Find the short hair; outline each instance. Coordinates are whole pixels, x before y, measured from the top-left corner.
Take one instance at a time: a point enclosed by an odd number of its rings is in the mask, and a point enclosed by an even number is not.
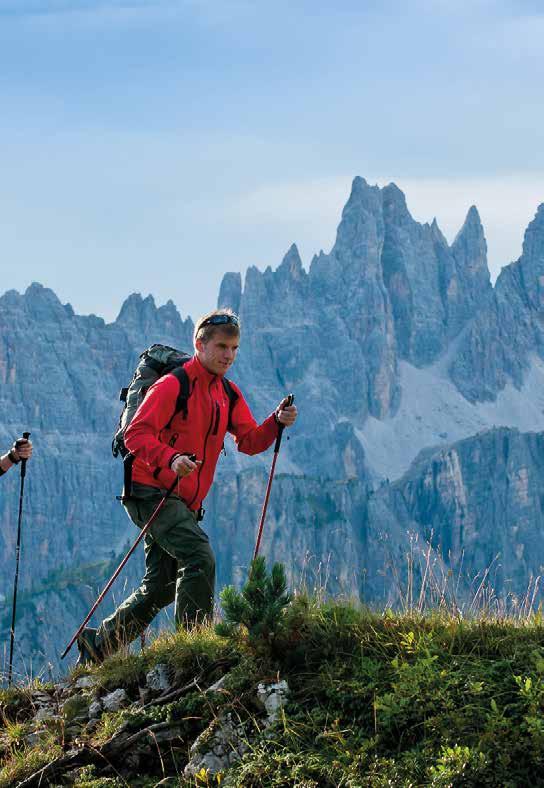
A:
[[[240,323],[238,315],[230,308],[222,308],[211,311],[200,317],[195,326],[193,341],[196,347],[197,338],[205,343],[209,341],[217,332],[221,332],[230,337],[236,338],[240,337]],[[211,318],[220,315],[225,315],[236,319],[237,324],[232,322],[216,325],[210,324],[202,325]]]

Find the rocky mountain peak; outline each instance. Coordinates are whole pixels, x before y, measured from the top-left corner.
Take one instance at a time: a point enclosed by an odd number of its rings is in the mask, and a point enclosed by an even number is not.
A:
[[[469,223],[473,223],[479,227],[481,227],[481,221],[479,213],[477,207],[472,204],[467,213],[467,218],[466,216],[465,224]]]
[[[452,249],[463,247],[469,252],[479,257],[485,256],[487,251],[487,246],[481,221],[477,208],[474,205],[470,207],[462,227],[458,233],[452,245]]]
[[[479,312],[458,349],[449,371],[453,381],[469,401],[491,400],[511,382],[520,389],[535,354],[544,359],[544,334],[541,317],[544,309],[544,206],[540,206],[533,221],[526,230],[522,255],[518,260],[503,268],[493,289],[489,283],[487,270],[483,262],[483,250],[480,256],[480,267],[464,265],[462,258],[471,248],[473,258],[478,260],[475,250],[484,246],[483,234],[474,218],[468,218],[453,247],[460,272],[468,271],[476,285],[476,302]],[[482,286],[486,287],[488,296],[484,301],[478,293]]]
[[[477,208],[473,205],[469,210],[463,225],[456,237],[451,248],[455,263],[459,285],[463,300],[471,304],[478,303],[483,295],[490,294],[491,288],[490,274],[487,262],[487,245],[483,228]]]
[[[436,217],[434,217],[430,227],[432,236],[434,241],[442,246],[448,246],[447,240],[441,230],[438,224]]]
[[[278,273],[287,273],[291,279],[299,279],[305,274],[297,246],[293,243],[285,255],[278,269]]]
[[[4,308],[8,308],[19,307],[23,298],[19,292],[15,289],[11,289],[3,293],[0,297],[0,307]]]
[[[221,283],[217,304],[217,308],[231,307],[237,314],[240,309],[240,303],[242,292],[242,287],[241,274],[238,272],[227,272],[224,276]]]
[[[382,191],[384,216],[388,222],[389,221],[397,224],[401,224],[414,221],[408,209],[405,196],[399,187],[395,183],[391,183],[385,186]]]
[[[362,176],[357,176],[353,179],[350,195],[342,213],[342,218],[348,214],[361,212],[363,210],[368,210],[369,208],[373,211],[381,201],[381,190],[377,185],[371,186]]]
[[[544,202],[538,207],[534,218],[527,228],[524,238],[523,245],[523,257],[539,263],[544,266]]]
[[[54,291],[37,282],[33,282],[26,290],[23,297],[25,307],[36,319],[46,321],[50,320],[59,321],[67,318],[67,313],[61,302]]]
[[[136,319],[138,319],[145,314],[156,309],[155,301],[152,295],[148,295],[144,300],[140,293],[133,293],[127,297],[123,303],[116,322],[122,325],[126,324]]]
[[[170,321],[175,323],[179,321],[181,322],[181,317],[172,299],[170,299],[163,305],[162,305],[156,310],[158,318],[163,321]]]
[[[124,301],[115,325],[124,329],[129,339],[133,341],[142,336],[142,329],[149,342],[161,342],[179,347],[190,347],[192,343],[192,333],[194,326],[190,318],[183,322],[172,300],[158,308],[152,295],[143,298],[139,293],[133,293]]]
[[[333,251],[336,257],[348,255],[352,259],[362,258],[368,260],[370,254],[374,253],[373,257],[378,253],[383,241],[383,223],[382,194],[378,186],[370,186],[364,178],[358,176],[354,179],[349,199],[344,207]]]

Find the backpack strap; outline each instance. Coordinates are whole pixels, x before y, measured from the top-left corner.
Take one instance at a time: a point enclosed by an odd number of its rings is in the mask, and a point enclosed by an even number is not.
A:
[[[183,419],[186,420],[188,412],[188,401],[190,394],[190,383],[188,375],[183,366],[178,366],[169,372],[178,380],[180,386],[180,390],[177,398],[174,412],[166,427],[170,427],[172,421],[176,414],[180,412],[183,414]]]
[[[235,404],[239,397],[238,393],[234,389],[230,382],[227,378],[223,377],[222,380],[223,387],[227,396],[229,400],[229,412],[227,430],[231,432],[232,426],[232,412]]]
[[[175,367],[170,373],[175,376],[180,385],[180,390],[177,398],[174,412],[170,420],[166,426],[170,427],[172,421],[176,414],[182,412],[184,421],[187,419],[188,411],[188,400],[191,392],[189,378],[183,366]],[[235,404],[239,397],[238,393],[234,389],[229,380],[223,377],[222,382],[224,389],[229,401],[229,412],[227,430],[232,429],[232,412]]]
[[[121,497],[120,495],[120,500],[124,502],[132,497],[132,470],[135,457],[127,451],[123,459],[123,489]]]

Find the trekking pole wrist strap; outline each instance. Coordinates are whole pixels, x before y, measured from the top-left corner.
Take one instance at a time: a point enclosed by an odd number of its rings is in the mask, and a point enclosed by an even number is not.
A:
[[[8,453],[8,458],[12,464],[18,464],[21,462],[21,458],[17,455],[15,453],[12,447]]]

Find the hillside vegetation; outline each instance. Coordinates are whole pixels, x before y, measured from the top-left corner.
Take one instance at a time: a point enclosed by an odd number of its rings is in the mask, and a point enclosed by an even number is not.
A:
[[[123,653],[110,657],[102,666],[76,670],[63,684],[34,683],[0,691],[0,786],[69,785],[81,788],[139,787],[160,785],[285,786],[543,786],[544,780],[544,626],[540,612],[521,620],[475,617],[469,620],[446,613],[374,612],[345,601],[324,601],[304,595],[288,598],[282,568],[276,565],[269,576],[260,560],[242,595],[229,588],[221,595],[226,618],[220,626],[162,635],[138,654]],[[199,766],[191,746],[204,730],[196,748],[201,754],[211,747],[228,761],[224,768]],[[117,689],[125,690],[119,709],[106,711],[104,701]],[[262,705],[267,692],[277,693],[276,711]],[[149,676],[161,673],[167,683],[159,687]],[[191,773],[184,771],[191,757],[197,765]],[[222,752],[217,746],[217,730],[222,731]]]

